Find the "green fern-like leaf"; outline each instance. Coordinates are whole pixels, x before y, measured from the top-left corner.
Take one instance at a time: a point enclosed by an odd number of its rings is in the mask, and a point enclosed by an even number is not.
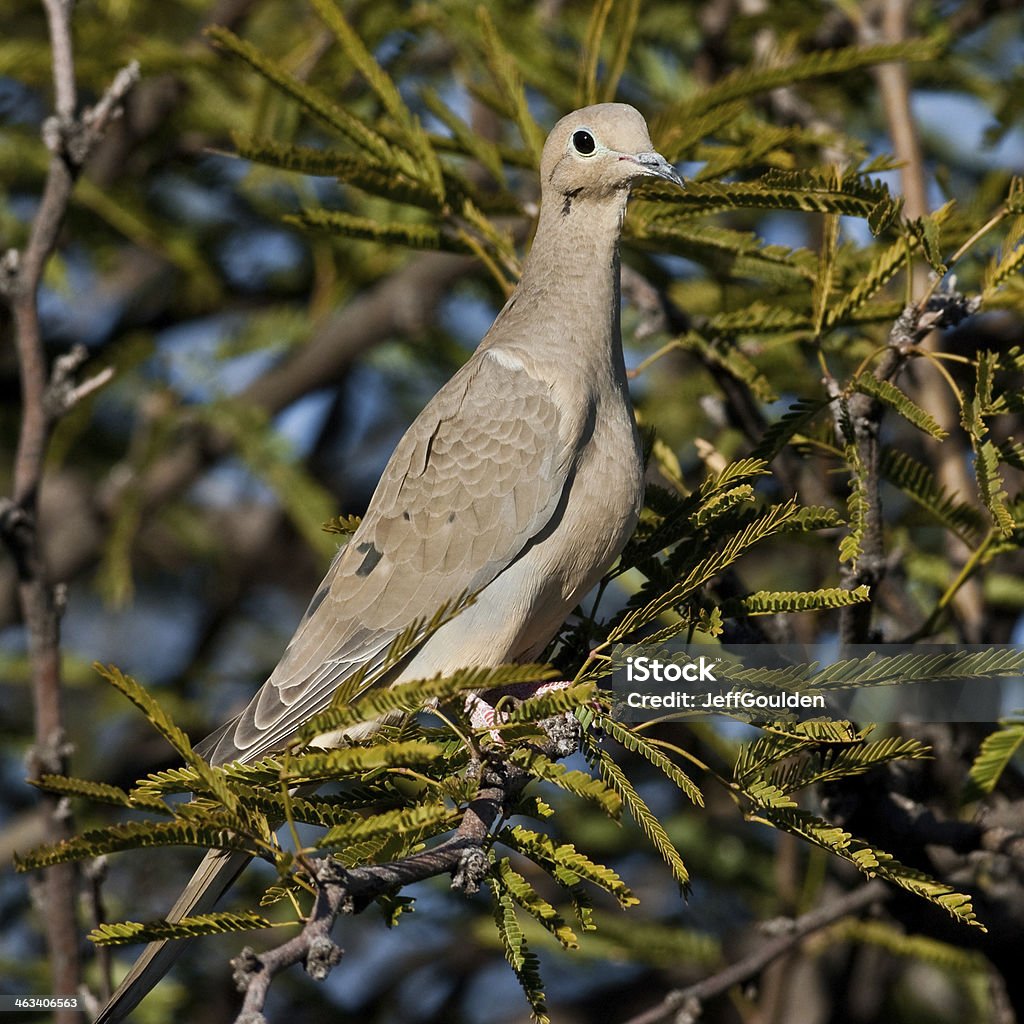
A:
[[[715,520],[731,511],[739,505],[752,502],[755,496],[753,488],[748,484],[743,484],[723,492],[714,494],[704,501],[691,518],[693,525],[699,528],[705,528]]]
[[[855,286],[828,310],[825,320],[825,328],[831,328],[843,323],[860,309],[902,270],[906,268],[913,252],[913,244],[901,238],[884,249],[876,255],[866,269],[858,275]]]
[[[686,596],[702,586],[735,560],[750,547],[780,531],[796,514],[798,509],[794,501],[789,501],[771,508],[728,539],[722,549],[703,559],[681,580],[640,607],[632,610],[609,633],[609,640],[614,643],[623,640],[633,632],[674,606]]]
[[[546,1009],[544,992],[539,970],[539,962],[535,954],[530,950],[517,919],[513,897],[504,885],[500,873],[492,873],[491,891],[493,916],[506,959],[512,968],[530,1006],[534,1020],[539,1024],[551,1024]]]
[[[742,351],[739,347],[724,339],[714,342],[709,341],[696,331],[689,331],[678,340],[677,344],[683,349],[694,352],[709,364],[727,372],[737,380],[745,384],[759,400],[769,402],[774,401],[777,397],[768,379]]]
[[[254,764],[230,763],[221,768],[226,777],[252,785],[279,785],[283,780],[291,783],[323,781],[335,777],[358,776],[390,767],[429,768],[446,763],[449,753],[444,746],[419,740],[410,740],[363,747],[353,747],[270,757]],[[156,794],[193,791],[197,786],[198,778],[194,770],[178,768],[165,770],[148,775],[131,794],[132,798]],[[384,795],[372,791],[363,797],[356,793],[354,806],[378,802]]]
[[[557,673],[548,666],[533,664],[514,664],[495,667],[466,668],[447,676],[438,676],[428,680],[412,680],[393,686],[357,694],[358,698],[345,703],[335,700],[331,707],[315,716],[296,733],[295,745],[306,743],[323,733],[345,728],[360,722],[380,720],[454,699],[467,692],[492,690],[524,683],[546,682],[554,679]],[[424,627],[423,634],[431,632]]]
[[[870,599],[870,589],[866,586],[859,586],[851,590],[840,588],[825,588],[814,591],[761,591],[742,598],[728,601],[722,604],[722,612],[725,617],[787,613],[840,608],[864,602]]]
[[[717,336],[730,337],[750,334],[755,335],[796,332],[805,333],[811,329],[811,319],[804,313],[798,312],[783,306],[769,305],[763,302],[756,301],[742,309],[718,313],[708,318],[708,329]]]
[[[704,806],[703,795],[697,786],[681,768],[669,759],[660,748],[625,724],[607,716],[599,716],[598,721],[600,728],[628,750],[643,757],[666,776],[676,787],[680,789],[693,804],[700,807]]]
[[[84,798],[92,802],[143,810],[166,814],[170,813],[168,806],[157,797],[144,798],[128,793],[119,787],[95,781],[44,773],[39,780],[29,780],[33,784],[47,791],[64,795]]]
[[[860,557],[864,538],[867,530],[869,510],[869,500],[863,466],[856,443],[849,443],[844,446],[844,452],[850,471],[850,488],[847,500],[847,519],[848,531],[839,544],[839,561],[856,564]]]
[[[595,698],[595,688],[593,684],[586,683],[557,689],[525,699],[518,708],[508,714],[509,723],[534,722],[577,710]]]
[[[144,713],[149,721],[170,744],[179,755],[195,772],[198,780],[206,791],[212,793],[230,811],[238,811],[238,800],[228,785],[221,771],[208,765],[203,758],[194,752],[188,738],[156,701],[136,680],[123,674],[115,665],[104,666],[95,662],[94,668]]]
[[[601,52],[601,45],[605,38],[608,19],[614,5],[612,0],[598,0],[593,6],[583,39],[582,56],[579,67],[576,95],[577,103],[580,107],[596,103],[598,96],[598,74]]]
[[[789,277],[797,283],[805,283],[813,279],[813,270],[803,251],[795,251],[784,246],[767,244],[753,232],[744,232],[708,223],[705,218],[695,222],[691,211],[678,211],[674,206],[666,210],[659,204],[640,200],[627,223],[626,234],[632,242],[656,244],[658,248],[716,267],[761,278]],[[709,331],[723,337],[733,337],[745,332],[795,330],[794,313],[779,307],[768,307],[772,311],[757,317],[753,312],[725,314],[710,318],[707,325]],[[725,328],[720,332],[715,330],[721,320]],[[810,324],[804,316],[805,329]]]
[[[989,438],[975,446],[976,455],[975,468],[981,498],[997,530],[1005,537],[1011,536],[1015,527],[1015,522],[1007,506],[1007,496],[999,469],[999,452],[995,445]]]
[[[177,726],[149,693],[133,678],[125,675],[114,665],[105,666],[97,662],[92,667],[144,713],[149,720],[182,759],[190,763],[199,760],[192,750],[191,744],[186,734]]]
[[[1017,469],[1024,469],[1024,444],[1021,444],[1012,437],[998,444],[998,448],[1000,461],[1012,466]]]
[[[1018,215],[1003,244],[1000,255],[992,259],[984,275],[982,285],[982,302],[989,302],[1004,283],[1024,268],[1024,216]]]
[[[255,138],[235,132],[232,136],[237,154],[241,157],[266,165],[313,176],[332,176],[371,195],[435,212],[442,210],[444,199],[439,199],[430,186],[403,169],[388,166],[371,157],[330,149],[317,149],[292,143],[286,144],[265,138]]]
[[[924,759],[931,756],[930,749],[916,740],[891,737],[878,741],[837,748],[816,749],[807,754],[775,764],[766,778],[783,793],[791,794],[815,784],[829,782],[864,774],[882,765],[898,760]]]
[[[422,94],[423,101],[432,114],[445,124],[464,154],[477,160],[499,184],[504,185],[506,180],[502,153],[499,146],[475,131],[451,111],[435,91],[426,88]]]
[[[416,834],[418,836],[446,831],[458,823],[460,815],[442,803],[425,802],[409,808],[388,811],[356,819],[330,829],[317,843],[318,848],[345,847],[375,839],[382,836]]]
[[[288,759],[283,777],[290,784],[356,775],[383,768],[429,768],[446,761],[447,752],[438,745],[415,740],[405,742],[381,744],[368,747],[355,747],[296,755]]]
[[[306,227],[388,245],[401,245],[420,250],[439,250],[466,253],[472,252],[471,247],[456,235],[448,234],[437,225],[424,223],[381,223],[371,218],[357,216],[342,211],[311,208],[293,216],[285,217],[286,221]]]
[[[955,533],[970,546],[974,546],[983,528],[982,517],[974,506],[958,501],[940,486],[932,470],[903,451],[887,447],[882,450],[879,465],[880,473],[946,527]]]
[[[772,766],[805,751],[814,749],[822,745],[837,746],[857,746],[863,743],[863,735],[852,731],[847,723],[825,721],[820,722],[796,723],[786,731],[776,730],[764,733],[753,742],[743,745],[738,753],[733,777],[739,786],[744,787],[751,781],[764,773]]]
[[[324,523],[321,528],[324,532],[341,535],[345,537],[349,537],[355,533],[363,518],[355,514],[336,517]]]
[[[518,65],[505,47],[501,37],[487,9],[481,5],[477,10],[485,61],[498,90],[504,113],[515,123],[531,157],[534,166],[539,166],[544,140],[544,135],[530,110]]]
[[[549,836],[516,825],[502,829],[496,837],[498,841],[529,858],[554,877],[557,882],[571,891],[584,880],[611,894],[624,909],[639,902],[622,880],[613,870],[588,858],[571,844],[558,844]]]
[[[686,190],[673,200],[678,214],[702,214],[747,208],[801,211],[811,213],[832,213],[849,216],[870,218],[891,199],[886,191],[880,189],[875,195],[865,194],[860,195],[819,182],[806,181],[797,186],[786,187],[777,183],[776,178],[767,178],[752,182],[689,182]]]
[[[783,415],[769,427],[752,454],[756,458],[762,459],[769,464],[793,437],[811,423],[814,419],[828,404],[824,399],[798,399]]]
[[[638,826],[660,855],[683,891],[689,888],[689,874],[685,864],[669,838],[662,824],[642,799],[622,769],[607,753],[602,751],[599,757],[598,766],[603,778],[620,796],[624,805]]]
[[[261,851],[252,841],[240,835],[230,826],[222,827],[176,821],[166,822],[132,822],[89,831],[65,841],[41,846],[27,854],[14,856],[17,871],[25,871],[99,856],[104,854],[126,850],[164,846],[183,846],[242,851],[256,857]]]
[[[521,908],[529,914],[554,936],[565,949],[576,949],[579,945],[577,937],[553,905],[542,898],[524,877],[513,869],[509,858],[501,858],[494,864],[494,870],[502,886]]]
[[[763,807],[753,818],[809,841],[839,856],[853,864],[868,877],[880,877],[939,906],[960,922],[984,929],[983,925],[976,919],[969,897],[915,869],[903,865],[887,853],[872,846],[816,816],[794,807]]]
[[[164,921],[103,923],[92,930],[86,937],[97,946],[112,946],[136,943],[187,939],[205,935],[222,934],[263,929],[274,926],[272,922],[260,915],[252,912],[216,912],[183,918],[175,922]]]
[[[959,973],[982,974],[988,969],[982,955],[972,950],[966,950],[950,943],[943,942],[921,935],[909,935],[890,923],[876,920],[860,920],[851,918],[839,925],[833,933],[833,937],[880,948],[890,955],[907,958],[931,965],[945,972],[953,971]]]
[[[438,203],[442,205],[446,196],[440,162],[422,126],[403,101],[396,85],[374,58],[363,42],[348,23],[335,0],[312,0],[314,7],[338,40],[346,55],[380,100],[384,108],[399,126],[403,145],[412,157],[411,166],[416,172],[416,177],[428,187]]]
[[[915,403],[904,392],[888,381],[869,374],[862,374],[854,382],[855,390],[878,399],[891,407],[916,427],[938,440],[945,438],[947,433],[930,414]]]
[[[745,68],[735,72],[704,91],[696,97],[667,108],[655,123],[655,138],[672,125],[701,114],[716,106],[781,87],[790,87],[796,83],[828,75],[843,73],[892,61],[928,61],[938,56],[944,46],[940,40],[932,39],[821,51],[768,67]]]
[[[360,149],[385,166],[399,167],[412,162],[403,160],[403,155],[389,144],[384,136],[332,101],[325,94],[301,81],[284,69],[280,64],[225,28],[213,27],[206,30],[207,36],[215,46],[243,60],[260,75],[298,103],[307,111],[346,137]]]
[[[1024,750],[1024,722],[1008,721],[1000,722],[1002,727],[994,731],[985,737],[969,771],[969,783],[965,799],[972,800],[993,792],[1003,773],[1020,751]]]
[[[610,818],[618,819],[621,813],[621,800],[615,791],[603,782],[581,771],[568,769],[563,765],[548,758],[540,752],[523,747],[513,751],[509,760],[523,768],[531,775],[538,779],[549,782],[563,790],[595,804]]]
[[[811,532],[843,525],[843,520],[836,510],[825,506],[806,506],[800,508],[781,528],[780,532],[785,533],[797,532],[802,533]]]
[[[813,675],[814,685],[823,689],[844,688],[854,685],[893,685],[902,683],[965,679],[989,679],[1013,677],[1024,671],[1024,653],[1013,649],[994,648],[977,651],[967,650],[956,650],[925,654],[911,652],[888,656],[880,656],[875,652],[863,657],[841,660],[822,668]]]

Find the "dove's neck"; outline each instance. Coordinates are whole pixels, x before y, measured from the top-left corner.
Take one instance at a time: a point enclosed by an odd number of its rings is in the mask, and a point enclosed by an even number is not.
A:
[[[534,241],[526,260],[517,289],[502,314],[502,318],[513,319],[536,317],[544,322],[531,332],[529,344],[534,357],[573,361],[582,368],[606,367],[615,376],[623,375],[620,328],[619,239],[628,194],[623,191],[599,201],[554,197],[543,204]]]

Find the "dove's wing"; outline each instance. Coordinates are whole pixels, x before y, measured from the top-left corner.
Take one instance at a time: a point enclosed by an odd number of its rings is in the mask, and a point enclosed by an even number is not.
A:
[[[275,671],[242,714],[206,740],[200,749],[214,761],[255,758],[283,744],[309,717],[328,706],[338,684],[362,664],[382,659],[387,646],[412,620],[431,617],[443,603],[482,589],[508,567],[557,512],[577,445],[546,384],[530,376],[516,361],[495,354],[492,348],[472,359],[426,407],[399,444],[387,466],[359,529],[335,560]]]

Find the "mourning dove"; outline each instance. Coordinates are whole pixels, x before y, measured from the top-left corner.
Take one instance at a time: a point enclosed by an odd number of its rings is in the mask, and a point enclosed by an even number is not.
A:
[[[543,650],[568,615],[618,556],[636,525],[644,492],[641,448],[627,388],[620,332],[619,237],[631,182],[648,176],[683,184],[675,169],[653,148],[643,115],[626,104],[606,103],[577,110],[558,121],[542,149],[540,221],[519,282],[472,357],[430,401],[399,442],[381,477],[362,523],[333,563],[274,672],[242,713],[218,730],[199,749],[214,763],[252,761],[283,746],[310,717],[328,706],[338,685],[358,667],[381,662],[389,645],[404,628],[468,591],[476,600],[425,640],[400,666],[392,682],[450,673],[460,668],[531,661]],[[246,863],[245,854],[211,852],[169,914],[169,921],[208,911]],[[181,944],[152,943],[98,1017],[98,1024],[121,1020],[166,971]]]

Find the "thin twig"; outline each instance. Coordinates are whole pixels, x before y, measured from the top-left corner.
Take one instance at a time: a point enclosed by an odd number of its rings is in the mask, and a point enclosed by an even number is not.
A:
[[[880,65],[875,71],[894,153],[901,165],[900,178],[907,218],[922,218],[929,213],[924,161],[912,109],[909,72],[905,63],[896,62]],[[909,389],[912,397],[931,412],[950,437],[932,451],[937,480],[947,492],[968,495],[973,491],[964,447],[954,433],[959,421],[959,411],[951,395],[929,381],[917,384],[910,380]],[[872,42],[877,32],[886,43],[901,43],[910,38],[910,0],[876,0],[879,23],[876,31],[866,19],[858,25],[862,42]],[[976,581],[970,580],[957,594],[954,602],[968,642],[979,642],[984,625],[981,609],[980,591]],[[934,275],[929,283],[929,269],[919,264],[910,271],[908,282],[919,314],[927,309],[938,283]],[[947,533],[944,539],[948,556],[955,565],[962,565],[970,556],[970,551],[960,538]],[[938,335],[936,330],[921,339],[922,348],[933,348]],[[992,226],[985,225],[977,238]]]
[[[679,1024],[690,1024],[698,1020],[704,1003],[727,992],[733,987],[754,977],[772,962],[789,951],[809,935],[825,928],[844,917],[861,911],[872,904],[887,899],[888,890],[884,883],[875,880],[786,924],[783,934],[769,940],[751,954],[711,976],[684,989],[675,990],[667,994],[658,1005],[630,1019],[625,1024],[659,1024],[670,1017]]]
[[[88,355],[84,348],[75,348],[48,371],[39,318],[38,293],[45,266],[54,250],[78,173],[110,120],[119,113],[125,96],[138,77],[137,64],[121,71],[95,108],[78,118],[70,14],[73,0],[44,0],[52,52],[55,114],[44,122],[42,136],[51,154],[41,199],[23,251],[5,253],[0,270],[0,296],[7,301],[13,314],[21,387],[21,421],[13,475],[13,499],[0,503],[0,536],[10,551],[17,569],[19,599],[27,631],[35,720],[35,741],[28,758],[30,776],[68,773],[69,748],[65,738],[60,659],[60,619],[63,609],[63,588],[51,585],[38,529],[38,500],[48,443],[56,421],[78,401],[111,378],[108,370],[77,386],[73,377]],[[59,995],[78,995],[81,978],[77,900],[78,877],[73,864],[53,866],[34,886],[41,912],[52,972],[51,991]],[[69,839],[74,832],[67,801],[46,794],[41,798],[47,842]],[[81,1019],[79,1011],[63,1007],[55,1012],[56,1024],[71,1024]]]

